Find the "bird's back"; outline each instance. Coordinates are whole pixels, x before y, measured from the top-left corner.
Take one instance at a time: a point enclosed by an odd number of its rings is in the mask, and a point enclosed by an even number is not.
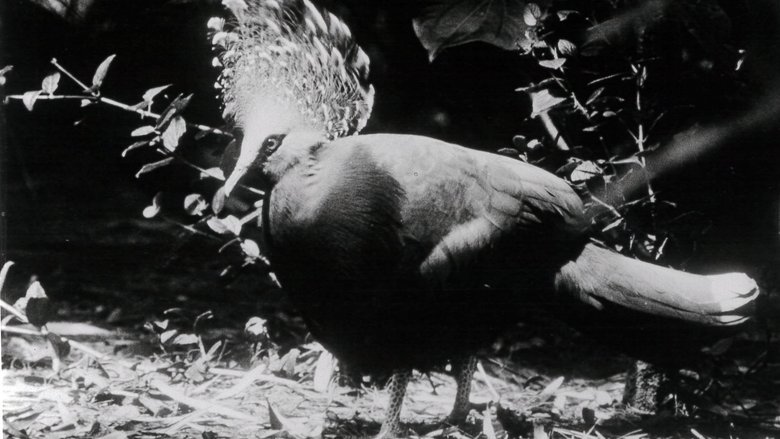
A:
[[[509,158],[475,151],[420,136],[373,135],[348,137],[312,149],[276,183],[267,204],[266,231],[275,270],[308,321],[311,331],[339,356],[365,370],[412,366],[424,368],[488,344],[505,325],[515,320],[520,298],[506,286],[521,276],[542,281],[557,265],[545,259],[566,242],[578,240],[584,229],[582,202],[564,181],[540,169]],[[538,253],[542,244],[550,254]],[[525,281],[530,290],[537,283]]]

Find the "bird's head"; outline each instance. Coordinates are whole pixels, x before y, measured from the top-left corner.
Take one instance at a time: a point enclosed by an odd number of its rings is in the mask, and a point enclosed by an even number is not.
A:
[[[268,108],[259,108],[251,112],[252,116],[249,120],[254,121],[245,123],[243,140],[241,144],[239,156],[233,170],[227,179],[224,186],[225,194],[229,195],[245,174],[251,170],[258,170],[269,185],[275,184],[286,171],[306,157],[312,146],[320,144],[327,140],[325,133],[304,123],[296,112],[277,107],[272,109]]]
[[[348,27],[333,14],[319,10],[308,0],[243,0],[228,4],[234,16],[232,20],[212,19],[209,25],[214,32],[213,41],[219,53],[215,63],[223,68],[217,86],[222,92],[225,117],[236,122],[244,134],[237,164],[224,185],[228,194],[250,169],[259,168],[271,184],[277,181],[281,174],[303,156],[305,149],[322,141],[360,132],[372,111],[374,89],[368,82],[369,60],[365,53],[354,41]]]

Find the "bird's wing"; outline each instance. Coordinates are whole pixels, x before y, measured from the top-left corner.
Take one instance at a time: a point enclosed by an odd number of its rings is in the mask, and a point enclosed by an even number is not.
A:
[[[386,169],[398,181],[405,196],[402,209],[403,231],[417,241],[430,243],[432,249],[420,266],[421,273],[427,278],[443,281],[449,278],[452,272],[464,267],[490,249],[516,239],[520,245],[523,239],[545,242],[569,241],[582,235],[586,227],[583,205],[578,195],[561,179],[535,166],[503,156],[472,150],[425,137],[389,135],[371,135],[354,138],[371,146],[371,152],[382,169]],[[546,251],[542,249],[517,248],[517,252]]]
[[[273,237],[281,247],[300,254],[304,252],[332,255],[311,264],[338,264],[321,267],[323,271],[356,277],[381,270],[377,264],[388,266],[395,260],[414,265],[423,277],[433,282],[447,282],[452,274],[496,247],[518,244],[517,252],[544,252],[549,249],[530,249],[521,245],[532,241],[548,243],[571,240],[581,235],[585,227],[582,202],[573,190],[561,179],[537,167],[507,157],[477,151],[420,136],[382,134],[355,136],[336,140],[323,147],[305,164],[290,172],[279,182],[271,200],[270,224]]]

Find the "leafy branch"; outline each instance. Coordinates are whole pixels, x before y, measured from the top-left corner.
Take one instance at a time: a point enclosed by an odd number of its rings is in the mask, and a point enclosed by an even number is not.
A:
[[[232,135],[220,129],[201,124],[188,122],[183,115],[193,96],[178,95],[159,113],[152,111],[155,99],[171,85],[154,87],[147,90],[139,103],[132,105],[102,95],[101,89],[115,55],[110,55],[97,67],[89,85],[67,69],[55,58],[50,62],[58,71],[48,75],[42,80],[40,89],[6,96],[4,103],[14,100],[21,101],[29,111],[33,111],[37,101],[78,100],[82,106],[101,104],[141,116],[142,120],[152,122],[134,129],[129,135],[138,139],[121,152],[122,158],[139,149],[151,148],[162,155],[162,159],[143,165],[135,175],[137,179],[145,174],[178,162],[198,172],[200,177],[224,181],[225,177],[219,168],[208,169],[191,162],[178,151],[179,144],[188,129],[197,131],[194,137],[196,141],[210,134],[232,140]],[[259,217],[261,204],[258,204],[241,218],[230,215],[220,218],[219,215],[226,203],[226,198],[221,188],[214,194],[210,203],[200,194],[189,194],[182,202],[186,213],[199,219],[193,224],[185,224],[162,216],[164,220],[174,223],[191,233],[213,237],[230,236],[229,240],[223,245],[220,251],[233,244],[238,244],[245,257],[243,265],[260,261],[267,264],[266,260],[262,257],[258,246],[253,240],[240,237],[242,226]],[[80,88],[82,93],[57,94],[63,75]],[[143,216],[147,218],[156,217],[161,211],[159,192],[153,199],[151,205],[144,209]],[[264,192],[249,186],[241,185],[255,195],[263,196]],[[8,66],[1,71],[3,80],[12,67]],[[200,231],[204,224],[210,233]],[[211,214],[204,213],[211,206]]]

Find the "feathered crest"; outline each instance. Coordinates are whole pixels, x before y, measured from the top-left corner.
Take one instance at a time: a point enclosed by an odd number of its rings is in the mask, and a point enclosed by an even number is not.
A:
[[[331,138],[357,133],[365,126],[373,104],[373,88],[368,82],[369,60],[366,54],[353,40],[349,28],[332,13],[320,11],[308,0],[224,0],[235,16],[226,23],[224,19],[212,18],[208,25],[214,32],[212,44],[221,51],[214,64],[222,66],[222,72],[216,87],[221,88],[224,105],[224,115],[243,126],[261,121],[251,120],[258,111],[267,115],[276,111],[297,113],[278,116],[300,119],[310,128],[318,129]]]

